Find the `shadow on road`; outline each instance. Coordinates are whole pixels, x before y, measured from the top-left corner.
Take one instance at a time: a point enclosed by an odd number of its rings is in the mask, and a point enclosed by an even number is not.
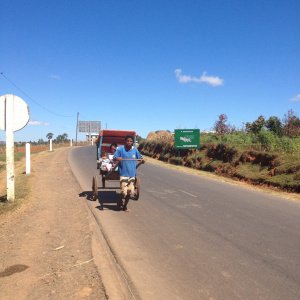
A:
[[[100,210],[107,209],[117,211],[121,210],[117,204],[120,198],[120,194],[115,191],[100,190],[99,192],[98,190],[98,200],[100,205],[96,207]],[[84,191],[79,194],[80,197],[84,197],[89,201],[94,201],[93,198],[93,192],[91,191]]]

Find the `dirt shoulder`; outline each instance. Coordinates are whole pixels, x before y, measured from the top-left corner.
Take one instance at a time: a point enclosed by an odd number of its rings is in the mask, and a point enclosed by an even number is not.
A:
[[[68,149],[63,148],[50,152],[46,152],[33,156],[31,160],[31,174],[22,176],[29,176],[28,183],[30,187],[28,195],[20,207],[0,216],[0,299],[108,299],[93,256],[92,245],[93,233],[89,220],[90,216],[84,199],[79,197],[80,187],[73,176],[67,160]]]

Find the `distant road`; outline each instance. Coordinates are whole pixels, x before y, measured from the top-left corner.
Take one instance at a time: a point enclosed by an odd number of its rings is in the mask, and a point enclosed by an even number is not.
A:
[[[208,178],[185,173],[153,164],[147,163],[138,169],[142,184],[140,200],[129,202],[130,213],[116,211],[115,203],[116,199],[115,191],[119,191],[117,182],[108,182],[108,189],[98,191],[104,201],[105,209],[100,212],[98,203],[88,201],[90,207],[98,219],[117,260],[126,272],[128,283],[137,299],[211,299],[231,300],[235,299],[264,300],[270,299],[295,300],[300,299],[300,203],[291,201],[245,188],[212,180]],[[95,147],[85,147],[71,150],[70,157],[72,168],[84,190],[91,191],[92,176],[97,173]]]

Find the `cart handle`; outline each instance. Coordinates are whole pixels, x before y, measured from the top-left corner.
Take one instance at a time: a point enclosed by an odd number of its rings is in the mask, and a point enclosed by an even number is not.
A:
[[[142,164],[143,164],[142,160],[144,159],[122,159],[121,161],[117,160],[116,162],[117,162],[115,166],[114,165],[114,169],[117,167],[122,160],[127,161],[138,161],[140,162],[136,165],[136,169]]]
[[[124,158],[124,160],[122,157],[122,162],[123,160],[126,161],[141,161],[144,159],[128,159]]]

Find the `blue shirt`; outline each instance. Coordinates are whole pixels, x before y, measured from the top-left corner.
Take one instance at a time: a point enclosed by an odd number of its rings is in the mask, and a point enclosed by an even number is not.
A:
[[[136,175],[136,167],[137,161],[133,160],[122,160],[119,165],[119,172],[120,176],[129,177],[135,177]],[[141,153],[136,149],[138,148],[133,147],[129,150],[126,150],[125,146],[122,146],[118,147],[115,153],[113,159],[121,157],[123,159],[141,159],[142,157]]]

